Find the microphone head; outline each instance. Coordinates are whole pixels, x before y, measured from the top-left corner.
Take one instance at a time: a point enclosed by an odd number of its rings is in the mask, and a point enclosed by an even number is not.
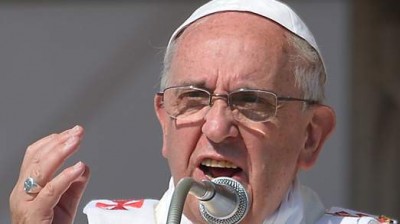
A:
[[[213,183],[218,187],[222,187],[225,192],[218,192],[218,188],[216,194],[221,193],[221,197],[216,196],[213,203],[209,203],[208,201],[200,201],[199,206],[200,212],[203,217],[208,223],[213,224],[235,224],[240,222],[244,218],[247,213],[249,208],[250,200],[247,192],[240,182],[228,177],[219,177],[212,180]],[[232,203],[226,203],[227,201]]]

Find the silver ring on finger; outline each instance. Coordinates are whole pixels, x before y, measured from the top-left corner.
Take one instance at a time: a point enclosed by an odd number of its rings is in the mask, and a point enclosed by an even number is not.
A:
[[[28,194],[35,194],[39,193],[42,189],[42,188],[32,177],[28,177],[24,182],[24,191]]]

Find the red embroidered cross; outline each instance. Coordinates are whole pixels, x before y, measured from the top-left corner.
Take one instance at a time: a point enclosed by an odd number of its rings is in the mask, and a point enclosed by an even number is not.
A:
[[[110,203],[97,202],[96,205],[96,207],[109,210],[128,210],[127,207],[136,208],[140,208],[143,206],[144,200],[131,200],[121,199],[119,200],[112,200],[112,202]]]

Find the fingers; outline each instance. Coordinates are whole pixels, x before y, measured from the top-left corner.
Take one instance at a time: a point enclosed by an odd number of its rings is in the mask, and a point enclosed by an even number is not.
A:
[[[76,151],[83,136],[83,129],[79,126],[75,126],[75,127],[59,134],[53,134],[46,137],[29,146],[25,155],[21,168],[20,181],[24,181],[29,176],[33,177],[41,186],[44,186],[52,177],[58,168],[62,165],[64,161]]]
[[[89,178],[89,171],[87,167],[81,162],[75,163],[75,165],[64,170],[58,175],[44,186],[44,187],[36,197],[35,199],[35,203],[40,204],[40,208],[44,208],[43,214],[47,213],[46,209],[52,209],[56,207],[60,207],[67,216],[71,216],[68,218],[73,218],[75,214],[76,208],[80,200]],[[63,197],[63,201],[59,200]],[[58,214],[54,214],[56,218]],[[62,204],[58,203],[62,201]]]
[[[85,189],[89,178],[89,170],[86,165],[80,162],[64,170],[53,178],[55,172],[59,169],[66,159],[72,155],[78,148],[83,136],[83,128],[79,126],[75,127],[58,134],[53,134],[43,138],[29,146],[25,154],[22,164],[19,178],[10,196],[10,209],[12,220],[17,223],[52,223],[57,219],[57,223],[72,223],[80,200]],[[24,182],[27,177],[33,177],[37,183],[44,188],[37,194],[29,194],[25,192],[23,188]]]
[[[72,220],[74,219],[77,212],[78,206],[80,202],[89,180],[90,174],[89,168],[86,165],[86,168],[84,172],[81,177],[80,177],[74,182],[71,185],[68,189],[62,196],[58,203],[60,210],[64,211],[68,211],[68,215],[71,219]],[[55,219],[56,217],[55,223],[62,223],[57,221],[60,220],[60,221],[65,219],[65,217],[61,216],[56,216]]]
[[[23,162],[21,168],[23,168],[33,160],[37,159],[37,153],[41,151],[43,151],[42,148],[55,138],[59,137],[59,135],[64,136],[66,137],[69,132],[75,128],[80,128],[79,126],[75,126],[74,128],[66,130],[63,132],[59,134],[54,133],[47,136],[37,141],[29,146],[28,147],[25,154]]]
[[[25,201],[15,196],[14,190],[10,199],[10,210],[13,223],[63,223],[68,224],[73,223],[78,204],[86,187],[89,177],[89,170],[83,162],[78,162],[77,164],[64,170],[52,180],[46,184],[42,190],[37,194],[34,200],[30,201]],[[65,198],[61,202],[60,198]],[[62,195],[66,193],[69,195]]]

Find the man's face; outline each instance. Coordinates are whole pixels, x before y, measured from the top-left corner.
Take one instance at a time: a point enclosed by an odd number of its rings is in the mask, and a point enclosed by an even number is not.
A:
[[[196,181],[221,176],[229,176],[241,182],[252,196],[251,208],[245,220],[246,223],[260,223],[276,210],[294,179],[302,159],[301,154],[307,141],[307,127],[311,118],[310,112],[302,110],[303,103],[295,102],[286,102],[278,109],[277,116],[263,123],[247,122],[239,122],[234,119],[226,101],[220,99],[216,100],[201,122],[183,124],[167,115],[156,96],[156,110],[163,129],[163,155],[168,161],[175,184],[183,177],[193,177]],[[295,87],[295,81],[289,65],[289,48],[286,43],[286,31],[278,25],[264,18],[249,13],[227,12],[209,16],[188,27],[179,38],[177,50],[172,61],[168,86],[191,85],[207,89],[214,93],[223,94],[242,88],[269,90],[281,95],[302,98],[301,91]],[[198,200],[189,195],[184,209],[185,215],[195,223],[202,222],[198,209]]]

